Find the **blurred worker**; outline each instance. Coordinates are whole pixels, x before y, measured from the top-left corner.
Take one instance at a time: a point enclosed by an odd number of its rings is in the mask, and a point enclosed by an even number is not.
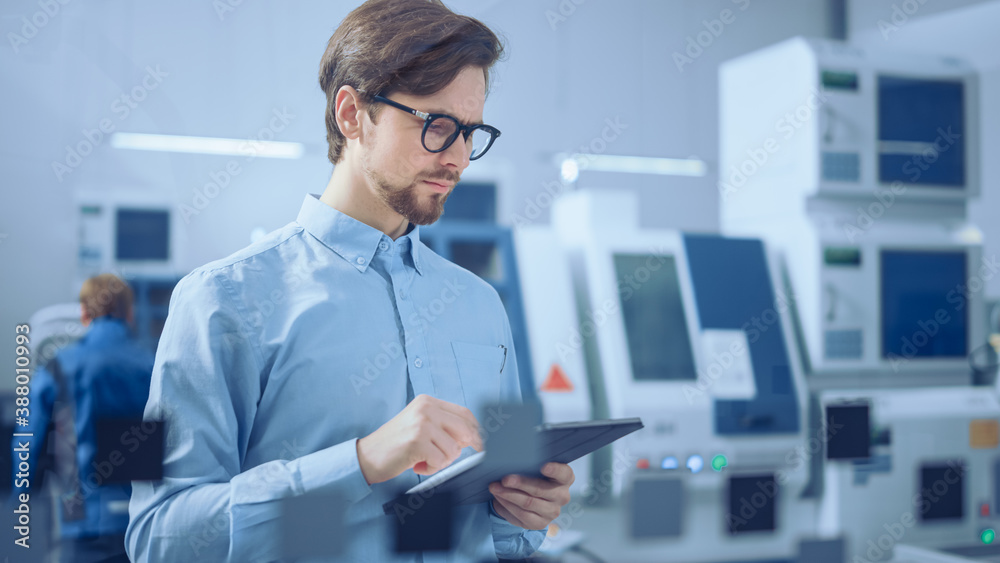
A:
[[[497,560],[526,558],[542,543],[545,529],[569,500],[572,470],[565,464],[546,464],[542,479],[511,476],[491,486],[495,501],[455,508],[453,550],[442,554],[394,553],[381,528],[392,521],[381,509],[395,494],[454,462],[466,447],[483,448],[478,423],[470,408],[521,398],[510,326],[498,294],[483,280],[435,254],[420,241],[418,226],[435,222],[464,169],[488,150],[500,132],[482,122],[490,68],[503,52],[497,36],[480,21],[453,13],[437,0],[371,0],[351,12],[332,36],[320,65],[320,84],[327,96],[326,124],[333,174],[322,196],[307,195],[296,220],[233,255],[197,269],[177,284],[159,346],[146,416],[169,409],[163,484],[134,483],[128,539],[129,552],[134,561],[266,561],[281,559],[281,500],[314,492],[340,495],[347,521],[357,527],[341,538],[345,561]]]
[[[113,274],[102,274],[85,281],[80,292],[81,322],[88,330],[81,339],[63,349],[45,366],[36,369],[30,382],[28,426],[17,431],[34,434],[31,438],[15,437],[12,444],[15,449],[30,440],[30,472],[36,485],[42,481],[35,469],[43,469],[37,461],[47,451],[54,459],[53,473],[59,478],[56,487],[61,494],[58,503],[62,561],[77,563],[96,561],[126,561],[124,535],[128,522],[128,502],[131,487],[127,484],[106,484],[119,464],[117,460],[97,459],[97,420],[140,417],[148,397],[153,363],[152,354],[137,345],[128,335],[133,316],[133,294],[127,284]]]

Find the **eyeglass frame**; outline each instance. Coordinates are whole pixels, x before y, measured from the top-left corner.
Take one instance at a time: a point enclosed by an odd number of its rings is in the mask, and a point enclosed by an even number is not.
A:
[[[473,157],[470,151],[469,161],[477,160],[486,154],[496,140],[501,134],[500,130],[490,125],[482,124],[464,125],[455,117],[447,114],[423,112],[380,95],[375,95],[371,98],[377,102],[383,103],[400,110],[404,111],[424,120],[421,138],[421,143],[424,149],[431,153],[442,153],[452,146],[460,134],[467,140],[477,128],[490,133],[491,137],[483,152],[477,156]],[[430,123],[439,118],[446,118],[455,122],[456,130],[450,140],[445,143],[443,147],[437,150],[432,150],[427,147],[425,140],[426,135]]]

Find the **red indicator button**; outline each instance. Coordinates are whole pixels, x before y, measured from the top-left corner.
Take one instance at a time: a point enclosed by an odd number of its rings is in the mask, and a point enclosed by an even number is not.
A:
[[[981,516],[986,517],[990,516],[990,508],[988,503],[983,503],[980,508],[980,512]]]
[[[644,458],[638,460],[636,465],[638,469],[643,469],[641,470],[649,469],[650,465],[650,463],[648,459]]]

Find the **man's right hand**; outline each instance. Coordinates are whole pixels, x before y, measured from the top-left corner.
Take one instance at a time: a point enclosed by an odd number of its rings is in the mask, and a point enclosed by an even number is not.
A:
[[[448,466],[459,457],[463,448],[470,446],[480,452],[483,446],[478,423],[470,409],[426,395],[418,395],[402,411],[371,434],[357,441],[357,453],[361,470],[369,485],[386,481],[411,468],[418,474],[430,475]]]

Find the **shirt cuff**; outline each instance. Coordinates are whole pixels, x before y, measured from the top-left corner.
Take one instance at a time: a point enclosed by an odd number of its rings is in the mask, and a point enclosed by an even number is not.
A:
[[[372,492],[361,470],[357,452],[357,438],[347,441],[304,456],[298,459],[299,478],[302,488],[302,493],[313,491],[327,491],[341,494],[347,502],[354,503],[360,500]]]
[[[492,499],[487,503],[491,522],[495,551],[497,556],[504,559],[523,559],[529,557],[540,547],[546,536],[548,528],[540,530],[528,530],[515,525],[507,521],[496,512]]]

